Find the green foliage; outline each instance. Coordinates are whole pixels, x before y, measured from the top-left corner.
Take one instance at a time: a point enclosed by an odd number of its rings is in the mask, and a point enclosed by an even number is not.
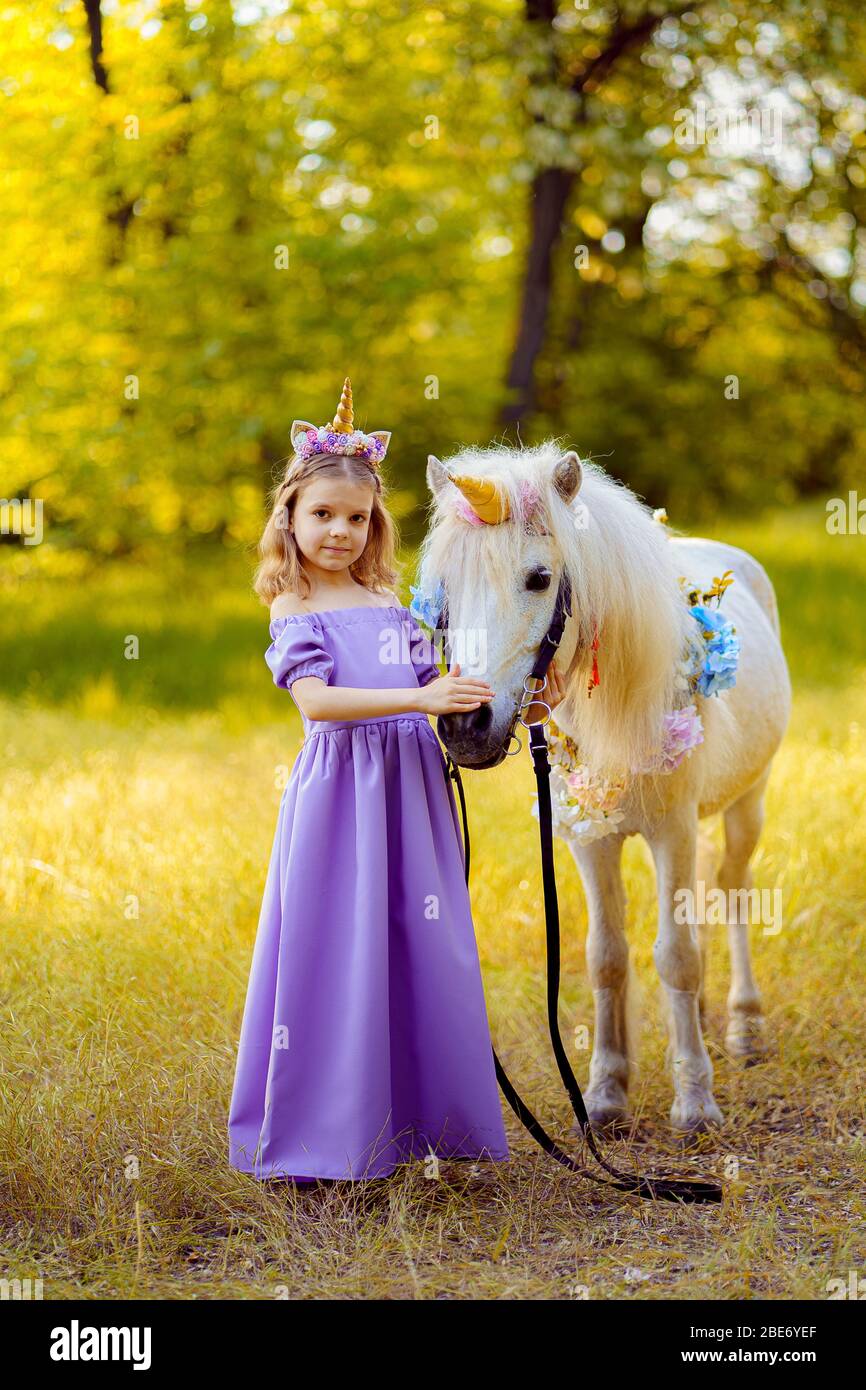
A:
[[[69,551],[159,558],[198,537],[246,548],[260,535],[266,491],[287,455],[292,418],[330,419],[344,374],[352,377],[361,427],[394,430],[387,468],[395,513],[415,540],[421,527],[426,456],[498,436],[531,239],[531,181],[542,170],[561,167],[573,182],[553,255],[553,299],[537,363],[535,401],[520,425],[526,443],[556,432],[593,455],[655,503],[708,511],[719,501],[778,501],[852,480],[863,442],[865,113],[856,89],[864,20],[857,7],[733,0],[665,8],[649,3],[561,8],[554,24],[532,20],[515,0],[455,0],[424,7],[388,0],[264,7],[166,3],[150,11],[113,0],[102,3],[104,83],[92,65],[84,5],[46,1],[2,10],[0,97],[5,252],[0,280],[0,429],[3,435],[0,498],[31,497],[44,501],[46,544],[2,549],[12,569],[77,573]],[[720,81],[749,89],[756,104],[784,91],[792,157],[681,143],[677,117]],[[575,246],[586,245],[589,264],[575,267]],[[726,399],[726,379],[737,377],[739,399]]]

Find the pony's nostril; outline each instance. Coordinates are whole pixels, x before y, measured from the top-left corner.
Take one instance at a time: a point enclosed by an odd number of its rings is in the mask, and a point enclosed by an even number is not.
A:
[[[492,723],[492,712],[489,705],[484,705],[475,710],[462,713],[452,713],[438,716],[437,725],[444,740],[463,740],[486,735]]]
[[[468,713],[467,718],[467,723],[471,732],[481,735],[485,734],[491,725],[492,719],[492,713],[489,703],[481,706],[476,710]]]

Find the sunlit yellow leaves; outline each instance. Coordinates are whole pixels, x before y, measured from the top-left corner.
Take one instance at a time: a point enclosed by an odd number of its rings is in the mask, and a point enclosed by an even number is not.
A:
[[[123,122],[130,113],[130,103],[128,97],[123,97],[111,92],[96,96],[95,91],[90,91],[90,99],[92,106],[92,119],[101,126],[120,135],[123,129]],[[142,101],[142,94],[138,91],[137,100]]]
[[[574,210],[573,219],[586,235],[599,241],[608,229],[607,223],[592,209],[584,206],[580,206]]]
[[[616,278],[616,273],[612,265],[597,258],[589,261],[586,265],[579,267],[579,273],[582,279],[589,283],[600,283],[612,284]]]
[[[169,534],[177,528],[181,518],[183,507],[182,494],[166,485],[155,489],[149,505],[150,518],[156,531],[162,534]]]
[[[83,5],[69,5],[61,18],[75,40],[65,49],[47,41],[60,20],[53,5],[0,10],[3,238],[0,266],[0,425],[5,439],[0,492],[46,474],[56,533],[94,547],[205,533],[254,542],[271,469],[287,452],[292,417],[326,418],[337,374],[361,378],[371,420],[395,431],[390,457],[397,491],[424,501],[426,452],[497,435],[530,235],[531,181],[539,169],[567,169],[573,176],[551,265],[555,288],[537,370],[537,410],[521,426],[524,440],[586,428],[593,401],[591,449],[616,455],[633,483],[663,479],[705,477],[704,439],[743,458],[746,483],[812,467],[806,456],[852,430],[845,398],[862,378],[856,336],[837,347],[819,317],[828,303],[766,271],[753,237],[712,225],[690,244],[677,240],[680,218],[666,241],[652,242],[648,209],[669,198],[675,161],[688,166],[675,180],[687,203],[715,183],[711,157],[650,143],[653,129],[671,131],[683,94],[664,85],[667,57],[707,49],[701,26],[669,50],[649,44],[605,68],[596,95],[583,102],[571,85],[605,50],[610,19],[604,7],[559,7],[564,25],[552,34],[509,0],[406,6],[399,0],[320,0],[253,23],[235,23],[230,5],[187,8],[144,37],[139,7],[118,4],[103,14],[108,95],[93,82]],[[786,429],[783,457],[757,461],[747,412],[761,395],[799,425],[797,392],[813,401],[813,432]],[[863,119],[853,102],[835,111],[821,141],[844,135],[848,193],[865,188]],[[676,453],[671,380],[701,427],[700,438]],[[785,211],[766,172],[753,197],[759,212]],[[726,409],[717,383],[732,370],[744,380],[740,404]],[[713,44],[714,61],[735,61],[738,31]],[[804,77],[791,98],[816,111],[816,95]],[[821,188],[827,199],[818,219],[830,227],[838,194]],[[575,246],[586,244],[589,264],[575,264]],[[208,23],[189,31],[193,13]]]
[[[625,269],[616,276],[616,290],[621,298],[628,301],[640,300],[644,293],[644,286],[641,276],[634,271]]]

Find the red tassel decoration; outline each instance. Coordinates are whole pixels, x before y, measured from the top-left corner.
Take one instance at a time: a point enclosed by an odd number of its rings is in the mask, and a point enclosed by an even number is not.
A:
[[[590,698],[594,687],[600,685],[600,679],[598,667],[598,659],[597,654],[599,646],[599,638],[597,624],[594,624],[594,633],[592,641],[593,661],[592,671],[588,686],[587,696]]]

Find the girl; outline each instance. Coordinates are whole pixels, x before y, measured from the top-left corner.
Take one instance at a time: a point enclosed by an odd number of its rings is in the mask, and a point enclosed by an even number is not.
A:
[[[437,670],[433,650],[393,591],[395,526],[385,506],[380,467],[391,433],[354,431],[351,388],[347,378],[337,416],[326,428],[295,420],[291,434],[294,451],[263,535],[255,589],[271,606],[270,645],[264,655],[277,685],[289,691],[302,714],[305,737],[281,800],[252,961],[229,1115],[230,1164],[259,1178],[281,1177],[304,1181],[385,1177],[414,1157],[508,1159],[456,810],[442,749],[427,716],[474,709],[494,695],[486,681]]]

